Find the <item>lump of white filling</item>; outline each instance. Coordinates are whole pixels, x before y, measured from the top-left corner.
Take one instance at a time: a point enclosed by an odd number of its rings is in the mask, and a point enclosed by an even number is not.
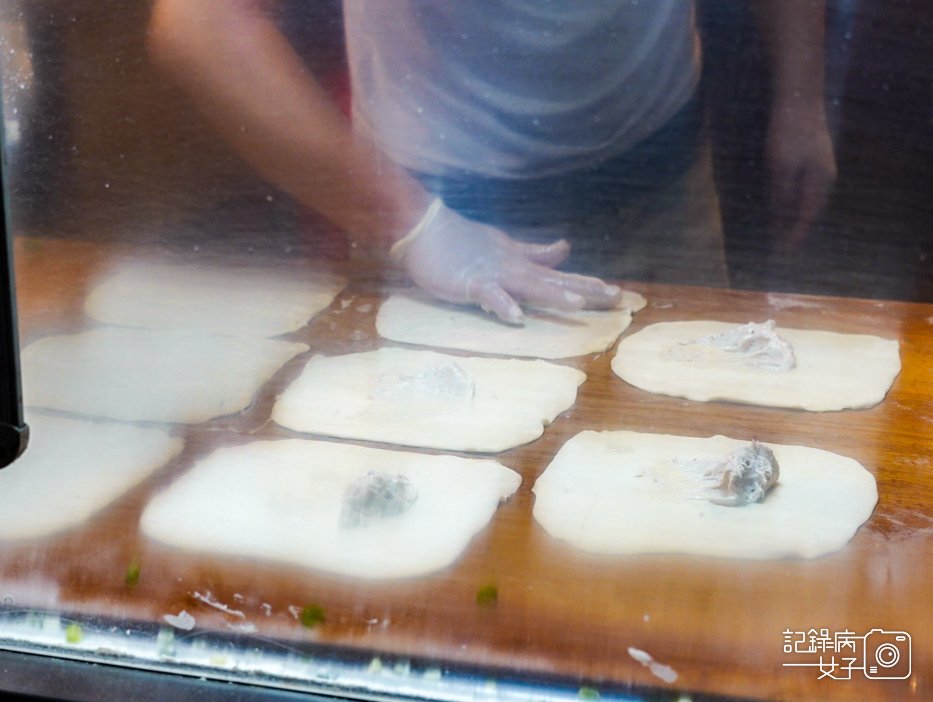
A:
[[[466,371],[454,362],[445,361],[428,367],[416,373],[385,372],[378,377],[372,394],[374,398],[395,400],[434,399],[465,400],[473,398],[475,393],[474,381]]]
[[[766,494],[778,481],[780,474],[779,466],[772,449],[754,440],[752,443],[739,448],[713,467],[704,472],[704,481],[712,483],[711,494],[705,499],[716,504],[727,506],[740,506],[755,502],[762,502]]]
[[[417,491],[406,476],[400,474],[392,475],[385,473],[370,471],[349,485],[344,495],[341,512],[340,523],[342,527],[351,528],[369,525],[375,521],[404,513],[413,505],[417,498]]]
[[[680,360],[694,361],[704,359],[714,361],[735,362],[753,368],[775,372],[787,372],[797,366],[793,346],[777,333],[774,320],[768,320],[763,323],[752,323],[741,325],[727,331],[681,343],[673,351],[674,356]]]

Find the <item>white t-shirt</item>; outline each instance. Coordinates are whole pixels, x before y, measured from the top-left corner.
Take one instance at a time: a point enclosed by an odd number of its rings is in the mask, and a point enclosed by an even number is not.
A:
[[[354,126],[369,136],[400,165],[432,176],[459,170],[500,178],[538,177],[566,172],[621,153],[657,130],[691,98],[698,80],[700,58],[692,0],[344,0],[344,14],[353,91]]]

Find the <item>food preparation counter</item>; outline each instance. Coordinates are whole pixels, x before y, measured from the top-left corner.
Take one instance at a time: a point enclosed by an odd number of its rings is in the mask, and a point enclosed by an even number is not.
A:
[[[392,582],[351,579],[269,562],[178,551],[149,540],[138,531],[139,516],[152,496],[217,447],[300,435],[270,422],[271,405],[314,353],[336,354],[394,345],[379,338],[373,322],[383,295],[378,280],[351,272],[350,285],[329,308],[287,339],[306,342],[312,350],[292,360],[266,384],[247,411],[195,426],[163,425],[186,442],[182,453],[150,478],[78,527],[50,538],[0,543],[0,640],[9,645],[11,623],[25,612],[61,613],[66,621],[106,621],[121,629],[169,628],[162,617],[185,610],[197,620],[194,631],[173,630],[174,647],[214,632],[225,640],[229,656],[211,659],[218,678],[230,674],[241,653],[261,644],[356,661],[383,681],[411,670],[436,686],[459,672],[490,680],[532,680],[574,691],[584,698],[654,688],[760,699],[885,700],[927,699],[933,695],[933,610],[929,593],[933,572],[933,305],[630,283],[624,285],[649,300],[626,334],[658,321],[713,319],[741,323],[774,319],[782,326],[876,335],[899,340],[902,369],[884,401],[871,409],[818,413],[715,402],[701,403],[648,394],[623,382],[609,370],[614,350],[561,361],[587,373],[573,407],[547,427],[541,439],[494,457],[523,476],[521,486],[452,566],[430,576]],[[677,555],[607,557],[584,554],[549,536],[532,518],[533,484],[566,441],[584,429],[637,431],[703,437],[719,434],[746,440],[811,446],[853,457],[877,478],[879,501],[870,519],[842,551],[816,559],[736,560]],[[117,259],[211,261],[209,251],[169,252],[115,244],[33,238],[14,242],[22,346],[47,334],[78,331],[96,324],[82,314],[82,301],[96,281]],[[848,679],[832,679],[818,663],[851,655],[828,646],[820,630],[863,637],[908,632],[912,653],[910,677],[893,681],[860,669]],[[323,621],[300,621],[307,608],[320,608]],[[642,663],[640,651],[676,674]],[[172,663],[172,648],[162,652],[163,662]],[[278,265],[300,266],[299,256]],[[211,677],[210,666],[196,673]]]

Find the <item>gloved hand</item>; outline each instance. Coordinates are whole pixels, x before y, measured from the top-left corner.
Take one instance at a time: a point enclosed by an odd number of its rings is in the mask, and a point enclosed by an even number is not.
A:
[[[391,257],[403,267],[416,284],[438,298],[455,303],[476,304],[510,324],[522,324],[523,316],[519,302],[562,310],[589,308],[611,308],[621,299],[622,291],[616,286],[607,284],[596,278],[558,272],[552,269],[567,257],[571,248],[565,240],[543,245],[516,242],[494,227],[468,220],[447,207],[438,199],[433,203],[417,226],[391,248]]]

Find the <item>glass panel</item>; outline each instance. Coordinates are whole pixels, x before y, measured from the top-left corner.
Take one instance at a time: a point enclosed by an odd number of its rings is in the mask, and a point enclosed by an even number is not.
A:
[[[0,474],[0,649],[259,685],[352,697],[657,699],[703,697],[908,699],[929,685],[930,548],[931,335],[930,4],[919,2],[528,2],[177,0],[122,2],[0,2],[4,166],[30,447]],[[670,337],[642,346],[660,323],[724,322]]]

